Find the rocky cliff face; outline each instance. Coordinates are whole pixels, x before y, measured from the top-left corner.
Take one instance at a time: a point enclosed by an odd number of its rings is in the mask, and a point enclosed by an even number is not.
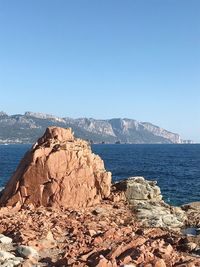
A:
[[[23,115],[15,115],[9,116],[1,111],[0,116],[0,143],[35,143],[37,136],[43,135],[42,134],[47,127],[52,126],[65,127],[71,127],[75,132],[77,137],[89,140],[98,143],[104,142],[109,143],[121,142],[122,143],[138,143],[136,144],[145,143],[189,143],[192,141],[182,140],[178,134],[173,133],[147,122],[140,122],[130,119],[123,119],[97,120],[90,118],[82,118],[78,119],[66,118],[61,118],[51,115],[40,113],[27,112]]]
[[[171,140],[172,143],[180,144],[185,142],[181,139],[180,135],[173,133],[170,132],[166,130],[152,124],[144,122],[144,123],[141,124],[146,128],[144,129],[146,129],[152,133],[157,136],[163,137],[163,138]]]
[[[25,204],[33,204],[37,206],[76,207],[84,207],[93,205],[97,203],[102,199],[108,197],[110,193],[111,179],[111,173],[105,171],[103,160],[98,156],[93,154],[90,147],[87,142],[80,139],[75,138],[71,130],[55,127],[48,127],[45,133],[25,156],[14,174],[7,185],[0,199],[0,204],[5,205],[12,206],[17,204],[21,206]]]

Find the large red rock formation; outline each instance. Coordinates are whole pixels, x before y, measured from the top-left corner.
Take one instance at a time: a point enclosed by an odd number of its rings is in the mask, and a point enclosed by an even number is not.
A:
[[[37,206],[76,207],[84,207],[93,205],[97,203],[102,199],[108,197],[110,193],[111,179],[111,172],[106,172],[103,162],[100,157],[92,153],[91,149],[88,143],[80,139],[75,138],[70,128],[68,129],[53,127],[48,127],[45,133],[24,157],[8,183],[0,199],[0,206],[12,206],[17,204],[22,206],[25,204],[33,204]]]

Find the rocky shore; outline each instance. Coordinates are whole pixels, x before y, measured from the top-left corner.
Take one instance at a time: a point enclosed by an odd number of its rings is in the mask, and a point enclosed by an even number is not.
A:
[[[149,267],[184,266],[189,267],[200,266],[200,241],[198,228],[200,224],[200,203],[193,203],[179,207],[172,207],[164,202],[159,188],[154,181],[148,181],[141,177],[132,177],[118,183],[111,185],[111,174],[105,170],[103,161],[97,156],[93,154],[88,143],[80,139],[75,139],[70,129],[51,127],[46,130],[44,135],[24,157],[0,197],[0,266],[10,267],[15,266],[80,266],[115,267],[119,266],[130,267]],[[197,235],[185,235],[181,229],[195,227]]]

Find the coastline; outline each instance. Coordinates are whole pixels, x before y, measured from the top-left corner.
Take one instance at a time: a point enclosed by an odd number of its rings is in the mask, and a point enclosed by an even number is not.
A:
[[[132,176],[143,176],[147,179],[152,180],[157,180],[159,185],[161,188],[165,201],[171,205],[177,205],[179,206],[189,202],[199,201],[198,193],[199,169],[199,161],[200,145],[164,145],[110,145],[104,144],[106,145],[93,145],[91,146],[94,153],[100,155],[106,164],[106,168],[113,173],[112,177],[114,182],[125,179],[127,177]],[[1,164],[0,166],[1,186],[5,185],[3,181],[7,181],[14,171],[23,156],[29,148],[31,148],[32,144],[18,144],[16,145],[9,145],[7,146],[1,145]],[[188,189],[190,186],[190,194],[188,194]]]
[[[182,266],[199,266],[200,252],[200,238],[198,230],[200,223],[200,203],[190,203],[182,207],[172,206],[165,202],[156,181],[147,180],[140,176],[133,177],[111,184],[111,173],[105,169],[103,160],[97,155],[93,153],[88,142],[74,137],[70,129],[49,127],[44,134],[25,155],[0,196],[0,218],[1,222],[0,231],[0,258],[1,266],[19,266],[24,267],[35,266],[110,267],[127,266],[150,267],[163,267]],[[186,228],[194,228],[196,235],[192,236],[181,232]]]

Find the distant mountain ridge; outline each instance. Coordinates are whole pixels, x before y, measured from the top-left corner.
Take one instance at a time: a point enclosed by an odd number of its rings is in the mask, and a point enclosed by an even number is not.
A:
[[[123,118],[125,119],[117,118],[106,120],[98,120],[91,118],[82,118],[74,119],[66,117],[67,118],[62,118],[47,114],[30,112],[25,112],[25,115],[18,114],[9,116],[4,112],[0,112],[0,143],[34,143],[37,139],[44,131],[46,127],[50,126],[71,127],[75,133],[76,136],[85,139],[89,140],[95,143],[123,143],[146,144],[164,144],[168,143],[175,144],[192,143],[192,140],[182,140],[179,134],[173,133],[147,122],[141,122],[131,119]]]

